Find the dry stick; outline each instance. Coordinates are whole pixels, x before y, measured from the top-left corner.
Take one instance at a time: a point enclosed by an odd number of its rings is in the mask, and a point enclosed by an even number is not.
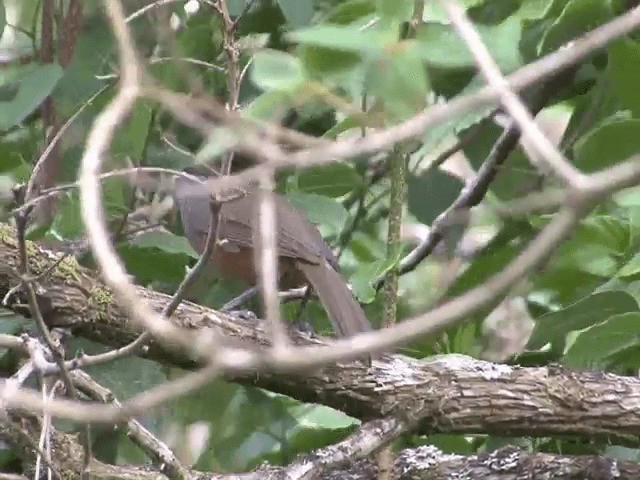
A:
[[[264,191],[260,193],[259,203],[259,228],[253,251],[254,263],[259,269],[259,278],[267,321],[271,330],[271,336],[273,344],[270,354],[277,358],[286,354],[289,348],[289,338],[280,314],[280,305],[278,295],[278,268],[277,245],[277,215],[273,193],[273,171],[264,174],[262,187]]]
[[[109,172],[101,173],[98,178],[101,180],[135,174],[142,173],[156,173],[181,176],[192,180],[197,178],[185,172],[162,167],[152,167],[146,166],[144,167],[134,167],[123,169],[114,170]],[[41,191],[39,196],[34,198],[15,209],[11,212],[15,215],[23,212],[49,196],[55,195],[68,190],[79,188],[79,182],[75,182],[52,187]]]
[[[16,336],[7,334],[0,334],[0,348],[15,349],[20,349],[24,348],[24,341],[20,338]],[[12,316],[15,313],[10,312]]]
[[[115,97],[96,119],[87,139],[86,146],[80,169],[80,182],[81,211],[92,251],[107,283],[122,306],[129,312],[131,319],[168,345],[178,345],[190,351],[196,350],[197,354],[206,358],[205,348],[197,342],[192,333],[185,332],[164,319],[143,302],[139,301],[125,271],[110,242],[101,205],[101,189],[98,179],[104,154],[107,150],[116,128],[129,114],[138,98],[142,73],[132,41],[131,35],[124,22],[122,6],[117,0],[106,0],[106,10],[116,38],[121,56],[121,85]]]
[[[25,195],[25,204],[21,207],[24,208],[31,204],[35,180],[47,159],[63,135],[70,126],[87,107],[91,105],[96,98],[109,88],[109,85],[103,87],[95,93],[76,110],[69,118],[58,130],[45,149],[37,161],[27,184]]]
[[[222,46],[227,58],[227,85],[229,94],[227,105],[227,109],[231,111],[236,111],[238,107],[239,91],[240,71],[238,67],[239,59],[239,51],[235,36],[238,25],[238,23],[231,20],[226,0],[216,0],[210,4],[217,12],[221,18],[223,23],[223,44]],[[225,157],[223,161],[221,171],[223,175],[229,175],[232,170],[232,164],[234,156],[234,152],[230,151]]]
[[[51,419],[52,421],[51,415],[45,414],[42,418],[42,424],[41,433],[38,442],[38,447],[39,451],[36,458],[35,471],[34,480],[39,480],[39,476],[41,471],[41,464],[44,462],[50,465],[51,459],[51,454],[50,433],[52,425]],[[59,380],[55,380],[51,386],[49,392],[47,392],[46,382],[42,381],[42,391],[43,399],[48,400],[53,399],[57,391],[63,384]],[[82,474],[84,477],[90,458],[85,456],[83,463],[83,472]],[[47,467],[48,478],[51,478],[51,471],[49,467]]]
[[[520,127],[523,136],[530,141],[532,146],[537,151],[541,161],[547,165],[565,184],[571,187],[576,187],[584,175],[568,161],[546,136],[542,131],[519,97],[514,93],[473,26],[462,8],[449,0],[440,0],[441,5],[446,9],[454,27],[469,49],[481,73],[489,85],[499,93],[501,102],[507,111]]]
[[[285,478],[300,479],[319,479],[330,470],[352,465],[355,461],[368,458],[371,454],[388,444],[407,430],[407,424],[399,419],[391,418],[378,419],[362,424],[358,430],[340,442],[322,449],[322,455],[318,455],[319,452],[314,452],[299,459],[285,468]],[[393,467],[393,457],[390,465]]]
[[[150,3],[141,8],[128,16],[123,22],[128,23],[142,16],[153,9],[162,6],[183,1],[184,0],[157,0]]]

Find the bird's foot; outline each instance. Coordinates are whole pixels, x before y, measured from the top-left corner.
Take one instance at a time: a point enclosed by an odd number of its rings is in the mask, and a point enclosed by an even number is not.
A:
[[[290,323],[289,329],[300,333],[307,334],[315,334],[315,331],[312,325],[301,318],[296,319]]]
[[[222,312],[234,317],[244,320],[252,321],[256,321],[259,319],[254,312],[246,309],[221,309]]]

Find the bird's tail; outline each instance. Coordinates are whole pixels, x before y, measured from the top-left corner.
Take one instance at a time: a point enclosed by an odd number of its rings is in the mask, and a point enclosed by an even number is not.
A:
[[[313,287],[329,315],[336,333],[343,337],[349,337],[361,333],[371,331],[372,327],[365,315],[363,310],[352,294],[344,280],[338,272],[327,263],[314,264],[298,262],[298,267],[304,274]]]

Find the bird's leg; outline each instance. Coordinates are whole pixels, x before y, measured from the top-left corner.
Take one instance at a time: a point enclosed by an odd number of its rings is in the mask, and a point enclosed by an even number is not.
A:
[[[229,312],[236,309],[245,302],[253,297],[259,292],[259,288],[257,285],[246,290],[222,306],[221,311],[224,312]]]
[[[292,323],[292,327],[304,332],[309,332],[314,333],[313,327],[307,322],[302,319],[302,315],[305,308],[311,296],[312,290],[311,286],[308,283],[305,288],[305,292],[301,300],[295,317]]]

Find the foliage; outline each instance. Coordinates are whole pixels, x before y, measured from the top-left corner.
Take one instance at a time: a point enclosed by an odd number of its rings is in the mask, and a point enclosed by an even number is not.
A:
[[[241,66],[252,63],[238,93],[242,115],[256,120],[275,119],[311,135],[330,139],[395,124],[426,108],[435,99],[455,99],[483,85],[467,49],[436,2],[427,2],[415,39],[404,35],[415,2],[407,0],[254,0],[246,11],[243,0],[228,0],[231,16],[243,12],[237,33]],[[603,202],[581,222],[574,236],[560,247],[545,267],[528,278],[526,300],[536,324],[526,352],[511,361],[533,363],[557,362],[576,368],[597,368],[618,373],[637,372],[640,367],[640,253],[640,188],[630,188]],[[10,196],[4,184],[27,180],[44,145],[45,129],[37,107],[51,94],[60,118],[65,120],[97,94],[67,130],[62,141],[56,183],[74,181],[88,126],[115,93],[116,54],[108,25],[95,1],[86,1],[84,24],[71,65],[40,64],[33,54],[40,33],[34,16],[41,3],[35,0],[0,0],[0,25],[6,26],[3,42],[11,58],[26,55],[27,62],[11,61],[0,67],[0,201]],[[243,471],[265,460],[285,463],[298,453],[332,442],[350,432],[356,421],[328,408],[303,404],[256,389],[221,382],[144,418],[148,427],[177,446],[198,421],[207,424],[207,445],[193,461],[199,467]],[[381,300],[373,287],[376,277],[396,266],[401,257],[386,259],[385,238],[389,180],[374,173],[385,165],[383,157],[282,172],[278,185],[297,207],[304,209],[332,245],[342,250],[341,266],[374,323],[379,322]],[[640,44],[636,34],[615,41],[580,64],[570,82],[560,85],[543,113],[569,122],[560,143],[563,153],[584,172],[594,172],[621,162],[640,149],[640,101],[637,92]],[[471,261],[466,262],[446,292],[440,291],[451,248],[429,258],[400,280],[402,318],[423,311],[443,296],[458,294],[480,284],[503,268],[550,219],[534,212],[519,218],[499,218],[490,207],[557,185],[534,168],[518,146],[501,169],[472,228],[490,230],[492,238]],[[461,0],[504,74],[508,74],[621,13],[627,2],[612,0]],[[208,93],[225,99],[227,90],[221,20],[206,4],[188,14],[182,1],[164,6],[180,23],[173,43],[155,36],[153,12],[130,21],[139,50],[157,81],[177,91],[189,91],[195,83]],[[478,169],[503,130],[489,119],[490,109],[482,108],[452,119],[423,134],[418,148],[410,148],[407,220],[428,225],[457,198],[464,180],[430,164],[459,138],[471,136],[463,151],[472,167]],[[154,103],[141,101],[115,137],[106,170],[142,165],[180,169],[202,158],[221,155],[229,146],[224,132],[206,139],[172,119]],[[116,239],[124,263],[138,283],[172,293],[196,257],[181,235],[181,226],[169,215],[165,219],[169,232]],[[403,352],[420,358],[447,351],[475,355],[480,353],[482,312],[465,324],[450,330],[435,341],[417,341]],[[163,371],[157,365],[140,361],[91,372],[124,399],[152,383],[180,373]],[[77,193],[65,191],[50,222],[32,230],[32,239],[69,242],[82,236]],[[105,213],[115,232],[132,205],[159,200],[168,192],[134,191],[128,179],[113,178],[104,184]],[[469,453],[498,447],[501,439],[452,435],[411,439],[412,444],[431,442],[448,451]],[[112,462],[138,459],[128,439],[97,436],[96,452]],[[219,306],[240,290],[239,285],[204,285],[197,287],[189,298],[203,304]],[[318,332],[330,328],[319,307],[308,310]],[[552,444],[525,440],[534,448],[563,452],[566,439]],[[616,456],[616,450],[596,441],[595,451]],[[454,247],[462,232],[451,232],[445,246]],[[3,319],[1,330],[14,332],[16,322]],[[178,54],[199,63],[165,60]],[[125,2],[130,13],[146,2]],[[365,91],[368,114],[362,114],[360,100]],[[344,235],[357,219],[354,231]]]

